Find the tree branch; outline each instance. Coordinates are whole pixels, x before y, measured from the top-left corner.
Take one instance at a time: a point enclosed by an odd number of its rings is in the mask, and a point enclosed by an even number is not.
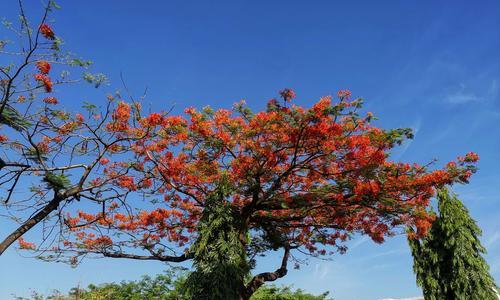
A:
[[[161,255],[145,256],[141,255],[129,254],[117,252],[112,253],[110,252],[102,252],[102,255],[106,257],[117,258],[123,258],[139,260],[155,260],[167,262],[182,262],[193,258],[194,256],[192,253],[184,254],[180,256],[167,256]]]
[[[266,282],[270,281],[274,281],[285,276],[287,273],[287,265],[290,254],[290,247],[285,247],[285,250],[280,268],[273,272],[266,272],[258,274],[252,278],[252,280],[246,285],[245,290],[245,300],[250,299],[251,295],[260,287]]]
[[[6,238],[0,243],[0,255],[13,243],[20,237],[29,230],[37,224],[46,218],[52,211],[56,210],[62,200],[62,199],[57,196],[55,196],[45,207],[36,214],[30,218],[26,221]]]

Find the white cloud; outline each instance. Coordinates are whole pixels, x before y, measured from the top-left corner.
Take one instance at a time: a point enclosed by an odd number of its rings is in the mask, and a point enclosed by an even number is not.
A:
[[[477,102],[482,100],[484,98],[482,98],[478,96],[474,93],[466,91],[465,85],[461,83],[459,90],[446,96],[446,100],[448,103],[455,104],[463,104],[471,102]]]
[[[490,101],[495,99],[498,95],[499,89],[499,85],[497,79],[492,79],[489,85],[484,88],[481,97],[478,93],[471,91],[465,87],[467,86],[462,83],[457,91],[449,94],[445,98],[446,102],[453,104],[463,104],[473,102],[486,101]]]
[[[454,104],[460,104],[480,101],[482,98],[479,97],[474,94],[470,93],[459,92],[454,94],[447,96],[447,102]]]

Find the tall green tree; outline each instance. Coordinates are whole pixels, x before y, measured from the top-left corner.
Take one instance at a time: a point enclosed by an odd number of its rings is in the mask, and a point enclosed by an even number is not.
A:
[[[227,200],[233,189],[224,176],[215,190],[206,200],[205,209],[198,225],[199,237],[192,247],[194,254],[193,262],[196,269],[187,277],[184,291],[189,299],[215,300],[220,299],[238,299],[245,282],[245,277],[249,276],[250,266],[246,257],[246,250],[240,239],[239,228],[235,213]]]
[[[489,272],[489,267],[483,257],[486,251],[480,242],[481,230],[469,214],[466,208],[455,194],[451,195],[447,189],[440,189],[437,194],[439,214],[426,237],[420,240],[409,237],[409,243],[414,259],[414,269],[417,279],[417,284],[423,288],[425,300],[494,300],[498,299],[494,290],[495,284]]]

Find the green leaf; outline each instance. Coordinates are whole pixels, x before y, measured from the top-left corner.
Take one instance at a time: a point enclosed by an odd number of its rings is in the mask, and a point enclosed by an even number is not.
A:
[[[71,186],[71,182],[70,181],[65,174],[57,174],[49,172],[47,172],[44,178],[44,180],[49,186],[51,188],[55,190],[60,190],[69,188]]]
[[[9,105],[7,104],[4,108],[1,115],[0,116],[0,123],[4,124],[18,131],[21,131],[26,129],[30,127],[32,124],[27,120],[15,109]]]

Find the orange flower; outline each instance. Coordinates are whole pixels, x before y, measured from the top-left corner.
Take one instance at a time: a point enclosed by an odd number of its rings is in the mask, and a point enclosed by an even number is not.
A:
[[[46,75],[47,74],[50,72],[51,66],[47,61],[41,60],[36,63],[36,66],[40,72],[41,73]]]
[[[40,33],[46,38],[52,40],[56,39],[55,38],[55,35],[51,27],[48,25],[44,23],[45,24],[41,24],[39,28]]]
[[[107,124],[107,126],[108,130],[117,132],[120,131],[125,131],[129,129],[128,121],[129,121],[131,114],[131,109],[130,105],[124,102],[119,102],[117,107],[114,111],[112,115],[113,121]]]
[[[35,247],[34,243],[28,242],[25,241],[23,237],[20,237],[18,240],[19,246],[21,249],[30,250],[34,250],[35,248]]]
[[[163,119],[164,119],[162,115],[158,113],[153,113],[148,116],[148,117],[143,119],[143,122],[144,126],[149,127],[160,125],[163,123]]]
[[[46,92],[48,93],[52,92],[52,88],[53,84],[48,76],[41,74],[36,74],[35,73],[34,78],[41,83],[44,87]]]
[[[286,88],[284,90],[280,91],[280,94],[284,101],[288,102],[292,100],[296,96],[295,92],[292,89]]]
[[[99,162],[101,165],[105,165],[109,163],[109,159],[107,158],[101,158],[99,161]]]
[[[478,154],[473,152],[470,152],[466,154],[465,157],[458,157],[458,159],[460,162],[473,163],[478,161],[479,160],[479,156]]]
[[[58,102],[57,98],[53,97],[47,97],[43,99],[43,102],[49,104],[57,104]]]
[[[76,120],[78,121],[76,122],[83,123],[85,119],[84,118],[82,114],[78,113],[75,115]]]
[[[351,92],[348,90],[339,90],[338,93],[338,97],[341,99],[349,99],[351,95]]]
[[[122,176],[117,179],[117,183],[120,187],[125,188],[131,190],[136,190],[137,188],[136,183],[135,185],[134,180],[132,177],[128,176]]]

